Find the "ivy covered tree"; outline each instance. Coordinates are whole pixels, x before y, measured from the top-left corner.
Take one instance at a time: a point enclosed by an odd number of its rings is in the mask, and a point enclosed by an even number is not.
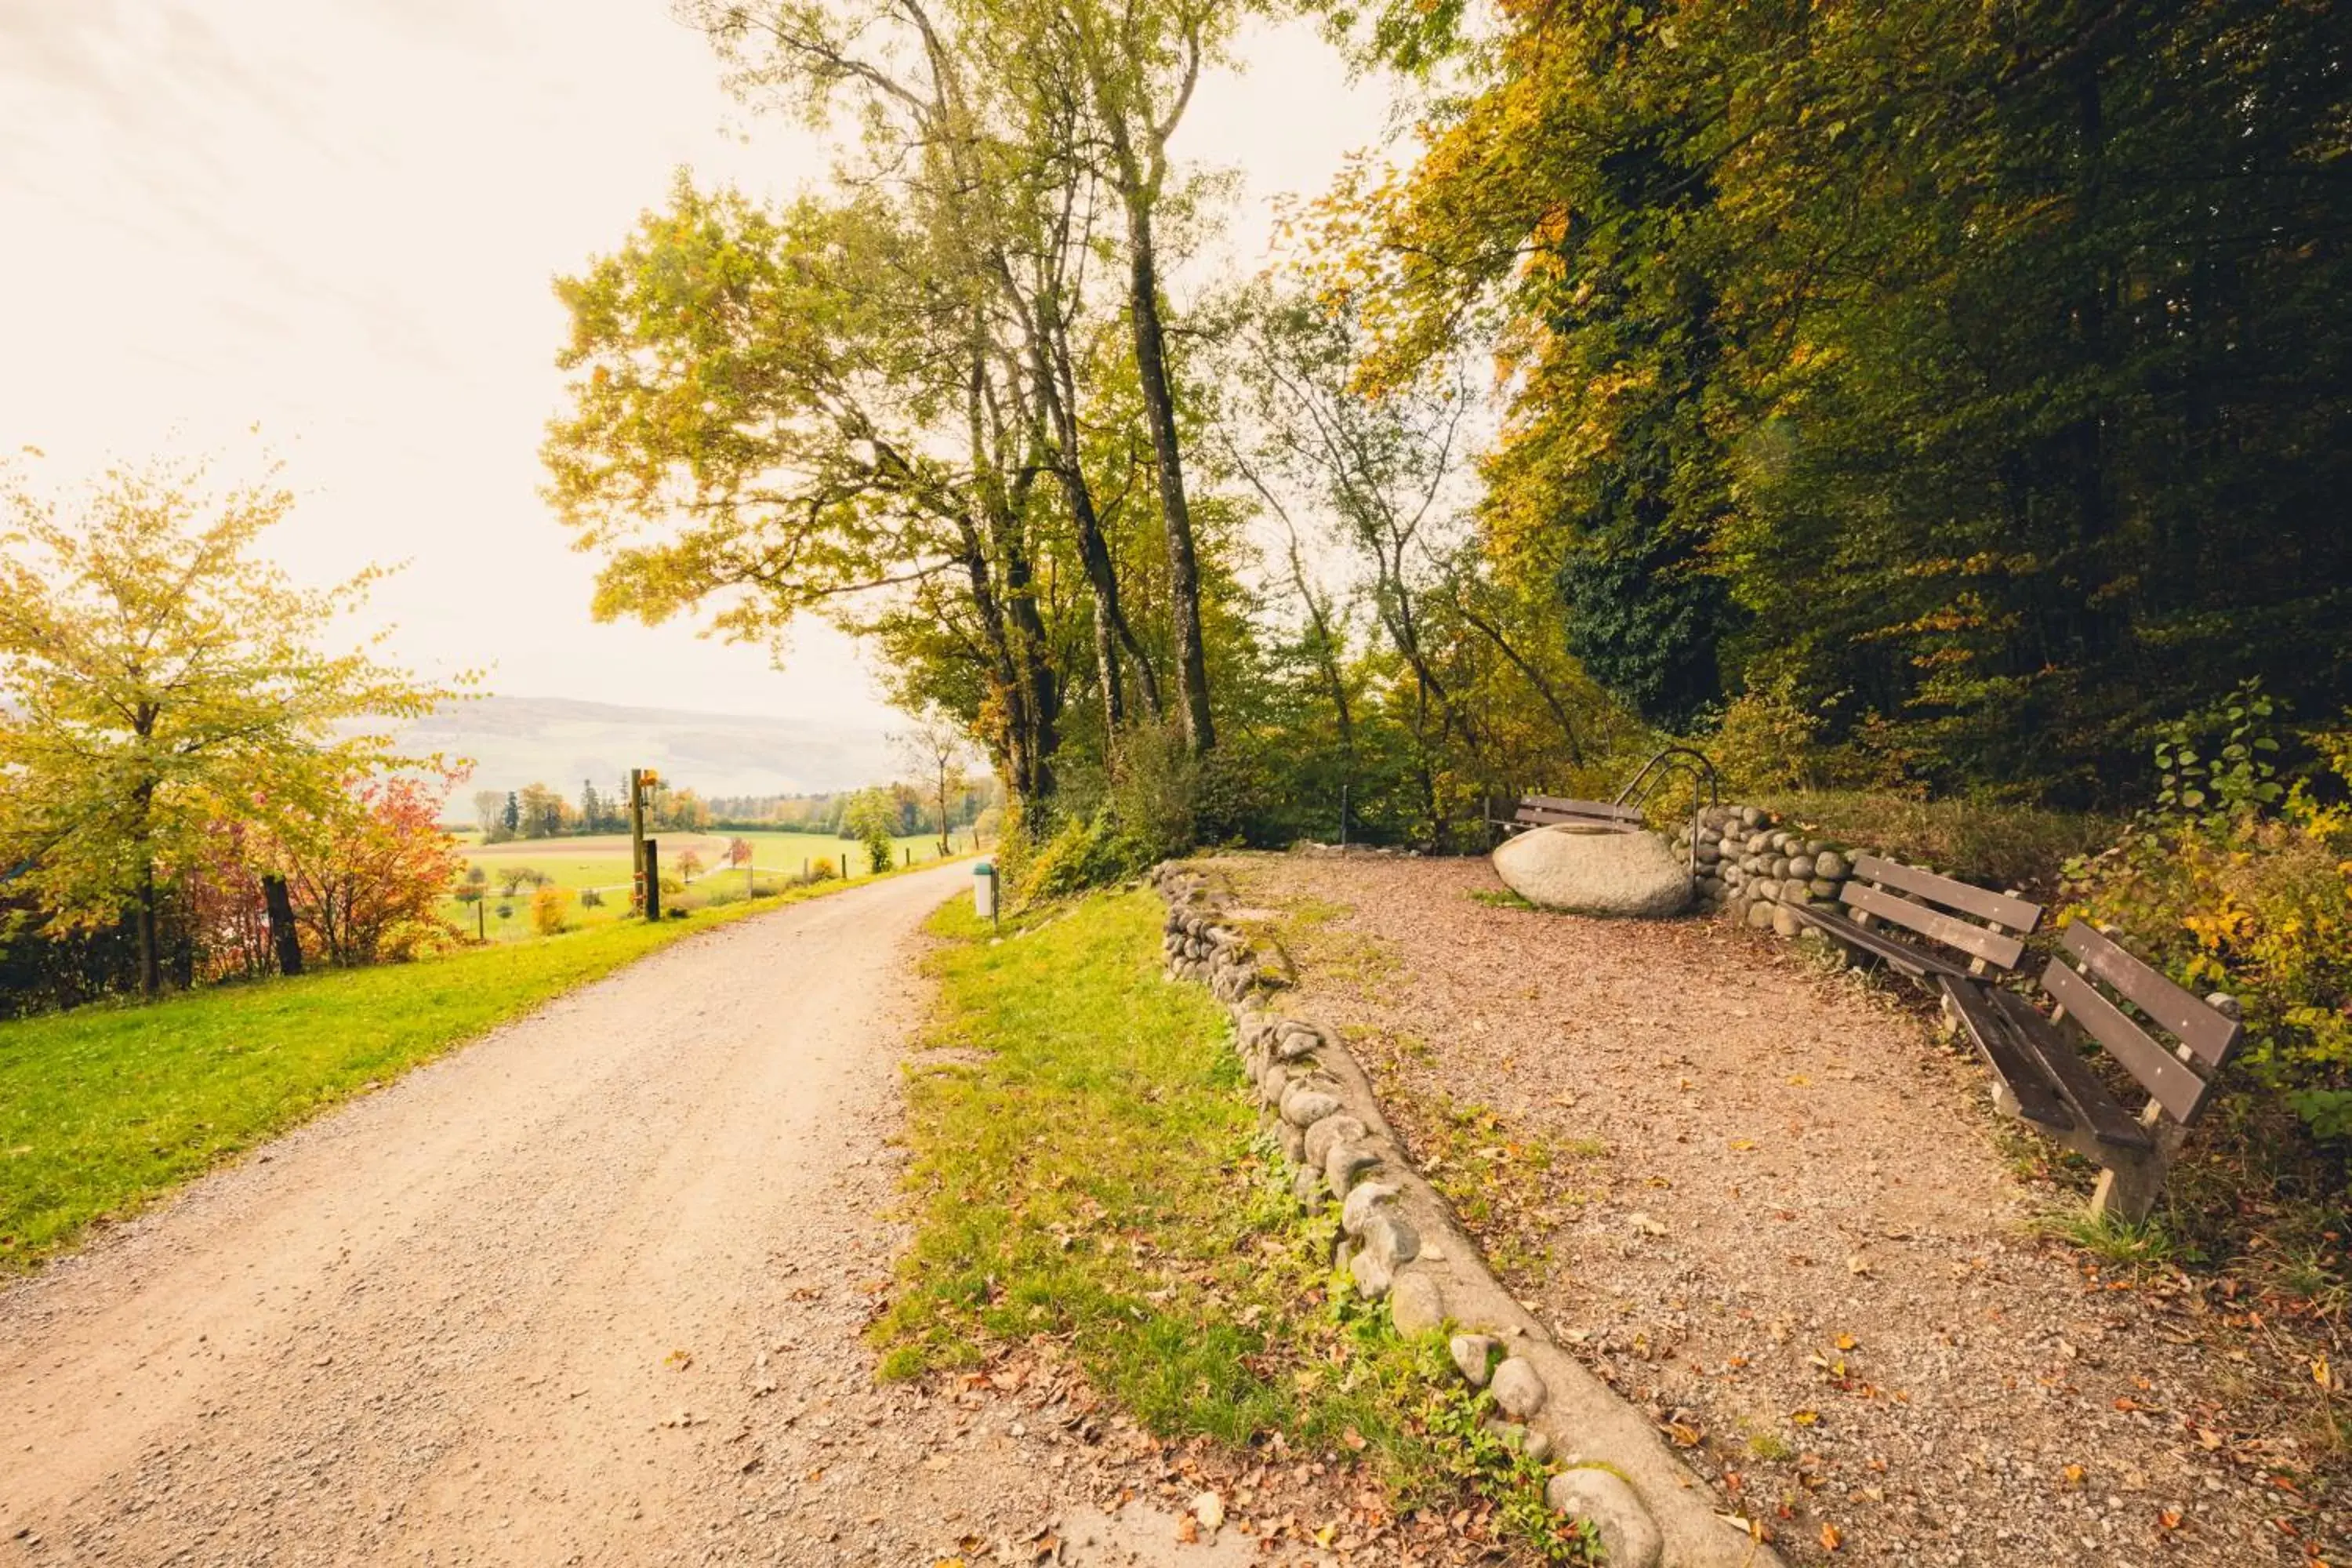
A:
[[[1444,72],[1423,155],[1393,179],[1362,169],[1320,216],[1324,283],[1353,296],[1387,346],[1377,381],[1475,342],[1499,353],[1514,402],[1485,505],[1495,557],[1549,566],[1560,587],[1560,634],[1596,678],[1661,724],[1698,725],[1715,700],[1788,701],[1914,780],[2080,799],[2109,795],[2161,717],[2203,705],[2251,677],[2317,713],[2352,698],[2352,539],[2340,505],[2352,469],[2352,328],[2334,307],[2352,284],[2352,188],[2341,176],[2352,106],[2343,8],[2229,0],[2211,5],[1757,5],[1706,0],[1689,5],[1505,7],[1497,27],[1473,37],[1454,6],[1392,5],[1339,16],[1361,45],[1411,73]]]

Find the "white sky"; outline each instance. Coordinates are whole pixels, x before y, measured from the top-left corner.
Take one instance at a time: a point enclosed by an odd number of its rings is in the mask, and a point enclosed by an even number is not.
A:
[[[302,500],[274,548],[298,577],[323,584],[372,561],[409,563],[376,596],[404,661],[436,673],[478,665],[498,692],[879,724],[888,721],[855,648],[808,622],[782,673],[757,649],[698,640],[686,626],[595,626],[586,612],[593,570],[537,498],[539,439],[561,390],[551,360],[565,326],[549,281],[616,243],[679,164],[775,195],[823,176],[824,152],[781,121],[751,119],[721,91],[706,44],[655,0],[0,0],[0,453],[38,446],[48,481],[75,481],[112,458],[210,449],[250,459],[256,422]],[[1184,155],[1243,170],[1246,191],[1232,264],[1251,271],[1262,261],[1272,197],[1323,189],[1346,152],[1379,141],[1387,101],[1302,27],[1252,35],[1247,76],[1206,82],[1179,141]]]

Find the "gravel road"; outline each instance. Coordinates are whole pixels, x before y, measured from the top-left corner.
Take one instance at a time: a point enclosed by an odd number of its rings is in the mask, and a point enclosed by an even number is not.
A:
[[[0,1297],[0,1563],[930,1563],[950,1555],[1102,1563],[1160,1560],[1175,1532],[1147,1504],[1103,1514],[1104,1482],[1058,1392],[877,1387],[859,1333],[881,1297],[900,1234],[889,1221],[902,1061],[922,1002],[910,952],[923,915],[970,880],[957,866],[885,881],[743,921],[677,945],[302,1129]],[[1188,1563],[1223,1560],[1223,1550],[1188,1548]]]

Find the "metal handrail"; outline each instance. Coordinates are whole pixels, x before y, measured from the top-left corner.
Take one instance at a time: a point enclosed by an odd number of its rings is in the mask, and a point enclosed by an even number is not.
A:
[[[1712,761],[1695,749],[1680,745],[1664,748],[1653,755],[1621,791],[1613,804],[1638,806],[1677,773],[1691,776],[1695,784],[1688,854],[1689,873],[1695,881],[1697,876],[1699,817],[1703,805],[1721,805],[1720,774]],[[1696,785],[1705,784],[1707,798],[1702,804]],[[1651,780],[1652,771],[1658,770],[1656,779]]]

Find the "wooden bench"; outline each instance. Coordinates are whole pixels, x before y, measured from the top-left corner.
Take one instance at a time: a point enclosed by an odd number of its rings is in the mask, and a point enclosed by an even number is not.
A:
[[[1873,957],[1926,984],[1972,980],[1992,970],[2014,970],[2025,952],[2023,940],[2039,924],[2043,910],[2034,903],[1874,856],[1858,856],[1839,899],[1849,913],[1792,902],[1783,903],[1791,914],[1853,950]]]
[[[2075,921],[2063,934],[2064,955],[2052,958],[2039,983],[2056,1008],[2047,1016],[2021,994],[1963,983],[1946,984],[1947,1005],[1996,1075],[1996,1106],[2103,1168],[2092,1201],[2092,1214],[2137,1223],[2151,1210],[2174,1154],[2212,1096],[2218,1073],[2240,1044],[2242,1026],[2222,1007],[2200,1000],[2094,929]],[[2150,1097],[2137,1114],[2119,1103],[2063,1029],[2070,1023],[2073,1034],[2094,1042]]]
[[[1642,830],[1644,819],[1639,808],[1620,805],[1535,795],[1520,796],[1511,818],[1488,817],[1488,822],[1507,834],[1534,827],[1561,824],[1627,832]]]

